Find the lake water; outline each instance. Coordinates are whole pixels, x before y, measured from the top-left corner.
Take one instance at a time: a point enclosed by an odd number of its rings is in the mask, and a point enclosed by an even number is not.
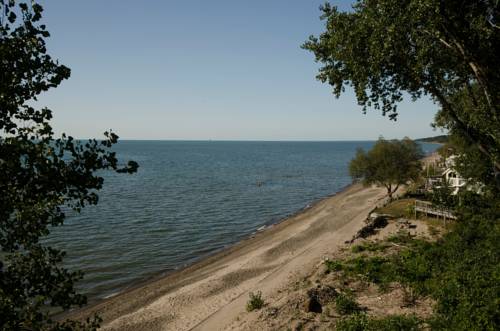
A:
[[[241,240],[262,227],[276,222],[319,199],[337,192],[351,182],[347,167],[359,147],[369,149],[374,142],[218,142],[170,141],[122,141],[114,148],[121,160],[136,160],[140,166],[138,173],[131,175],[104,173],[105,182],[98,205],[85,208],[81,214],[69,217],[64,226],[52,230],[48,243],[68,252],[65,263],[69,268],[83,270],[86,275],[79,287],[91,300],[109,296],[140,280],[163,273],[167,273]],[[423,144],[424,152],[433,151],[437,145]]]

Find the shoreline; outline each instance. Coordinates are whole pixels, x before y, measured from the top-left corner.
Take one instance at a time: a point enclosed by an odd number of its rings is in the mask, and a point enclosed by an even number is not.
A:
[[[64,317],[68,314],[97,305],[105,301],[143,286],[170,276],[176,273],[181,272],[190,267],[205,260],[214,257],[223,252],[241,243],[241,244],[257,235],[262,234],[271,229],[277,225],[287,221],[292,218],[297,216],[312,208],[323,201],[340,194],[355,184],[353,181],[352,183],[342,186],[338,191],[316,199],[302,207],[275,221],[271,221],[264,224],[239,240],[233,243],[202,255],[189,262],[177,267],[172,270],[162,271],[158,271],[146,277],[135,280],[117,291],[109,294],[104,297],[96,297],[89,300],[87,305],[81,308],[74,308],[69,312],[60,314]]]
[[[287,215],[274,221],[266,222],[252,232],[247,234],[242,238],[233,243],[229,244],[225,246],[199,256],[171,270],[163,270],[157,271],[148,276],[139,278],[125,285],[121,288],[103,297],[95,297],[88,300],[88,304],[81,308],[74,308],[69,312],[65,312],[60,314],[63,318],[67,315],[75,311],[79,311],[83,309],[97,305],[102,302],[120,295],[127,292],[169,276],[175,273],[181,272],[185,269],[221,253],[228,249],[230,249],[234,246],[244,242],[249,239],[270,229],[275,226],[288,220],[304,212],[325,200],[342,193],[347,190],[352,186],[357,184],[354,182],[340,187],[338,191],[316,199],[302,207]],[[426,153],[422,160],[424,162],[437,154],[437,151]],[[442,143],[436,142],[425,142],[428,143],[442,145]]]
[[[200,323],[208,322],[208,319],[236,299],[246,301],[245,294],[258,282],[262,281],[283,269],[290,268],[290,262],[302,264],[318,261],[322,255],[319,250],[342,243],[353,235],[359,228],[369,212],[376,206],[384,195],[382,190],[375,188],[365,188],[358,184],[350,184],[333,194],[319,199],[260,231],[255,232],[246,238],[170,273],[152,277],[139,282],[111,297],[94,302],[88,306],[65,313],[59,317],[82,319],[97,313],[104,318],[103,329],[118,330],[162,330],[172,328],[180,330],[190,330]],[[158,305],[170,307],[159,313],[154,307]],[[271,287],[281,286],[282,280],[280,276]],[[244,308],[244,304],[230,304],[237,309]],[[304,260],[303,254],[316,252]],[[189,299],[185,299],[185,292],[189,293]],[[295,272],[293,267],[287,275]],[[333,239],[328,246],[324,243]],[[347,234],[342,232],[348,227]],[[197,307],[193,309],[193,302]]]
[[[236,241],[228,244],[224,246],[205,253],[197,257],[191,258],[186,262],[171,269],[154,271],[149,274],[130,281],[114,291],[103,296],[95,295],[88,299],[88,304],[84,308],[96,305],[104,301],[117,296],[121,294],[134,289],[181,271],[195,264],[220,253],[221,252],[249,239],[256,235],[292,218],[299,214],[304,212],[324,200],[340,194],[356,183],[352,182],[342,186],[336,191],[315,199],[303,206],[278,219],[266,221],[261,226],[246,234]],[[426,152],[423,160],[436,153],[435,151],[432,152]],[[439,142],[423,142],[425,143],[443,145]],[[80,308],[72,308],[71,312],[80,310]],[[64,316],[69,312],[64,312],[59,315]],[[131,141],[139,141],[137,140],[128,140]],[[316,142],[324,142],[322,141],[313,141]],[[351,142],[350,140],[345,142]]]

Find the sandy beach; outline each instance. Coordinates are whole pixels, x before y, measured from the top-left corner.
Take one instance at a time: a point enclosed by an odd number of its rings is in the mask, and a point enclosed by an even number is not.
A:
[[[261,291],[265,299],[287,288],[297,280],[306,275],[311,268],[320,263],[325,255],[333,252],[360,229],[369,212],[383,201],[385,192],[382,188],[366,187],[355,183],[336,195],[327,198],[300,213],[289,218],[223,251],[180,271],[125,292],[96,304],[70,314],[72,318],[83,318],[97,312],[104,319],[102,330],[214,330],[237,329],[238,316],[245,313],[245,306],[250,292]]]

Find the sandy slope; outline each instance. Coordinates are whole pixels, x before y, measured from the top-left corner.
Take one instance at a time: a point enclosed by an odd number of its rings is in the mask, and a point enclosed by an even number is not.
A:
[[[360,185],[352,185],[339,194],[323,200],[305,211],[235,246],[182,271],[150,283],[112,298],[78,313],[76,317],[82,317],[97,311],[104,319],[103,330],[215,330],[232,329],[236,324],[232,323],[244,311],[249,291],[262,291],[264,298],[290,286],[298,279],[305,276],[312,267],[320,262],[322,257],[353,236],[361,226],[369,211],[382,202],[385,190],[378,188],[364,188]]]

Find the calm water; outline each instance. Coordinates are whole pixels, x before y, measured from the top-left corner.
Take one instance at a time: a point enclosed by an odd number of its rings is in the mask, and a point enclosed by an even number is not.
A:
[[[104,174],[105,182],[98,205],[85,208],[81,214],[69,218],[64,226],[53,230],[49,243],[68,252],[65,262],[69,268],[84,270],[86,276],[79,286],[91,299],[102,298],[118,292],[136,281],[174,270],[246,237],[261,227],[275,222],[319,199],[336,192],[351,182],[346,166],[358,147],[368,149],[374,142],[214,142],[126,141],[118,144],[115,149],[120,158],[136,160],[140,165],[139,172],[133,175]],[[433,151],[436,145],[423,144],[424,151]]]

